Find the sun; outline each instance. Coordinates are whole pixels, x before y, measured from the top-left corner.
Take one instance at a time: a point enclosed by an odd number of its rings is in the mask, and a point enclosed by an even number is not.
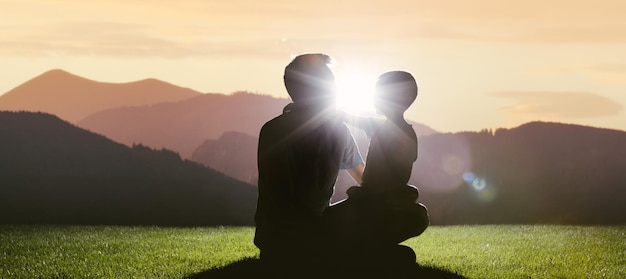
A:
[[[348,113],[361,114],[370,114],[375,112],[373,104],[374,85],[376,80],[375,76],[356,71],[349,71],[345,73],[339,73],[336,75],[337,97],[336,102],[337,108]]]

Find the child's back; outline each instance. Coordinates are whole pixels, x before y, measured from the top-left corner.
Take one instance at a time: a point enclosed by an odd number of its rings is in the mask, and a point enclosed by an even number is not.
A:
[[[363,187],[381,188],[398,187],[405,186],[408,182],[411,175],[412,167],[414,162],[417,158],[417,138],[412,126],[407,123],[396,123],[387,119],[376,131],[372,136],[367,156],[366,165],[363,175]]]
[[[363,176],[363,187],[377,188],[404,187],[408,182],[411,175],[412,166],[417,157],[417,138],[412,126],[404,120],[404,113],[417,97],[417,83],[410,73],[399,71],[392,71],[381,75],[377,81],[375,95],[375,105],[378,111],[386,117],[386,121],[374,133],[371,140]]]

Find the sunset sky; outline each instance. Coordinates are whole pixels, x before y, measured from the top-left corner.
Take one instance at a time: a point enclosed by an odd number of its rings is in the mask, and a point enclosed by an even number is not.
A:
[[[476,131],[484,128],[513,127],[532,120],[555,121],[626,130],[626,0],[510,0],[375,0],[363,1],[213,0],[128,0],[90,1],[68,0],[0,0],[0,60],[2,67],[0,95],[49,69],[63,69],[77,75],[102,82],[128,82],[148,78],[154,78],[207,93],[229,93],[241,90],[286,97],[282,82],[283,69],[293,55],[308,52],[323,52],[335,58],[334,70],[339,80],[357,79],[362,87],[372,85],[378,75],[389,70],[405,70],[414,74],[420,86],[420,95],[406,117],[443,132]]]

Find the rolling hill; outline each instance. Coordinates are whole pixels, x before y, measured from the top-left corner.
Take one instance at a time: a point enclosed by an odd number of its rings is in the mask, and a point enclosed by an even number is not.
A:
[[[288,99],[243,92],[239,92],[231,95],[215,94],[206,94],[179,102],[137,107],[129,107],[107,110],[92,115],[77,123],[81,127],[106,136],[118,142],[130,145],[134,143],[140,143],[156,148],[165,148],[176,151],[184,158],[191,158],[194,151],[207,140],[216,140],[221,137],[223,133],[233,131],[256,137],[264,123],[277,116],[282,112],[283,107],[289,103]],[[425,135],[435,133],[433,129],[417,122],[414,126],[418,135]]]
[[[223,134],[216,140],[207,140],[196,149],[191,156],[191,160],[197,162],[221,172],[229,176],[253,185],[257,185],[258,180],[257,161],[257,148],[258,138],[238,132],[234,132],[230,131]]]
[[[414,165],[411,182],[420,187],[422,202],[428,206],[433,223],[440,224],[546,223],[555,224],[626,224],[626,171],[626,132],[622,131],[559,123],[531,122],[512,129],[499,129],[495,131],[470,132],[447,134],[436,134],[419,138],[419,158]]]
[[[288,102],[288,100],[261,95],[245,93],[237,93],[232,95],[214,94],[204,94],[187,100],[171,103],[163,103],[150,106],[130,107],[107,110],[94,114],[77,123],[77,125],[86,129],[106,136],[118,142],[128,145],[139,143],[156,148],[165,148],[176,151],[184,158],[190,158],[193,152],[197,148],[205,141],[211,139],[218,139],[224,132],[234,131],[250,135],[257,135],[263,123],[277,115]]]
[[[94,81],[77,76],[62,70],[56,69],[44,73],[22,84],[0,96],[0,110],[44,112],[56,115],[62,119],[74,123],[93,113],[106,109],[128,106],[136,106],[178,101],[198,96],[199,92],[186,88],[179,87],[156,79],[147,79],[126,83],[108,83]]]
[[[74,126],[50,114],[25,112],[0,112],[0,219],[2,223],[52,223],[77,224],[154,225],[188,226],[211,225],[252,225],[256,202],[256,188],[190,161],[182,160],[178,154],[167,150],[156,150],[140,145],[128,147]]]

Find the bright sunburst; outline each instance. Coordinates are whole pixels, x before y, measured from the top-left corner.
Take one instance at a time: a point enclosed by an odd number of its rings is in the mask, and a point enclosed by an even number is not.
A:
[[[374,113],[375,110],[372,102],[376,77],[356,71],[350,71],[346,73],[338,73],[336,77],[337,90],[337,100],[336,102],[338,109],[342,110],[349,113],[362,114]]]

